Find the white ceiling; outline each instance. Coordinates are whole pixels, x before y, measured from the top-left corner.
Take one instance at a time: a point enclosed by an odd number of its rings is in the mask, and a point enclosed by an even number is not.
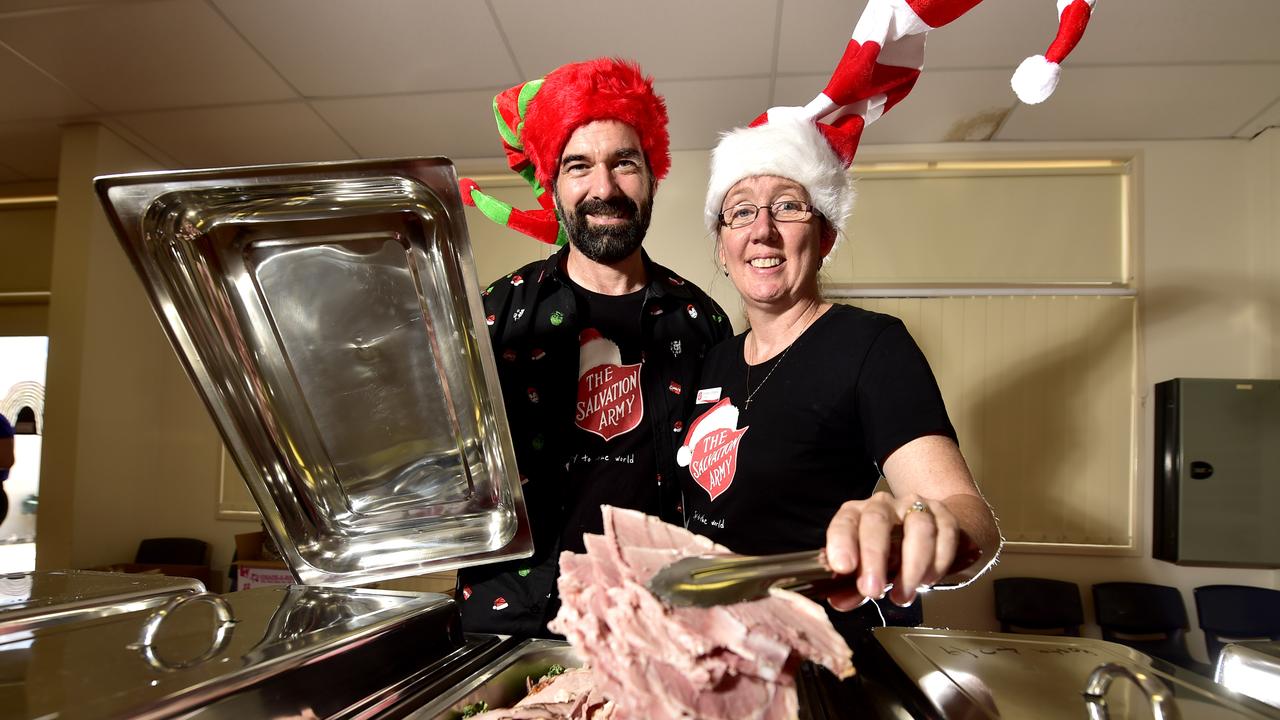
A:
[[[634,58],[654,77],[670,108],[673,150],[708,148],[719,130],[746,122],[770,105],[803,103],[823,87],[866,0],[266,0],[0,0],[0,182],[51,179],[57,175],[60,124],[101,121],[170,166],[187,167],[435,154],[463,159],[501,156],[489,102],[496,92],[570,61],[606,54]],[[989,0],[930,38],[925,73],[909,99],[865,133],[864,143],[909,143],[960,140],[1115,140],[1249,137],[1280,120],[1280,0],[1099,0],[1091,28],[1068,61],[1056,96],[1043,106],[1019,106],[1008,87],[1008,77],[1024,56],[1043,51],[1057,28],[1053,0]]]

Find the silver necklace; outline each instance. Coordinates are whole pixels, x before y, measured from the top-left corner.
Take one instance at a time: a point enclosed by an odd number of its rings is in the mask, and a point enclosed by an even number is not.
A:
[[[775,370],[782,362],[789,351],[794,345],[794,341],[784,349],[759,385],[753,390],[750,389],[750,385],[751,363],[747,364],[747,383],[748,394],[744,403],[743,412],[747,411],[753,398],[764,386],[770,378]]]

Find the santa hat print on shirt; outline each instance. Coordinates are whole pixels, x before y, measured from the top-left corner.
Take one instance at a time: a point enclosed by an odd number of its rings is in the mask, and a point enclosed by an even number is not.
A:
[[[597,329],[589,328],[580,332],[579,378],[575,421],[578,427],[608,441],[639,426],[644,414],[643,395],[640,383],[641,363],[623,365],[621,351],[617,344],[605,337]]]
[[[690,427],[684,443],[677,453],[677,463],[682,467],[689,467],[691,476],[709,495],[713,501],[730,487],[736,474],[738,451],[742,439],[749,428],[738,429],[739,411],[728,398],[723,398],[694,421]]]
[[[579,377],[581,377],[593,368],[603,365],[622,365],[621,353],[617,344],[603,337],[600,332],[592,328],[587,328],[580,333]]]

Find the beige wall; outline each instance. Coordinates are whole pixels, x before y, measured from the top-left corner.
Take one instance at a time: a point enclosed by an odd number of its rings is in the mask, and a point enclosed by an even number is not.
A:
[[[217,433],[178,364],[89,188],[93,175],[156,165],[104,128],[69,127],[64,138],[52,284],[49,413],[39,543],[40,567],[83,566],[129,558],[141,537],[189,534],[215,543],[214,565],[220,573],[229,563],[232,535],[255,527],[251,523],[215,520],[214,493],[219,450]],[[1275,340],[1280,330],[1280,253],[1276,252],[1280,212],[1280,131],[1272,130],[1252,141],[1167,142],[1118,145],[968,144],[864,148],[859,160],[1082,156],[1137,157],[1139,165],[1134,270],[1142,304],[1139,386],[1148,393],[1153,382],[1177,376],[1278,376],[1280,355]],[[1151,411],[1145,402],[1139,420],[1140,556],[1128,558],[1008,553],[991,577],[1030,574],[1077,581],[1086,592],[1092,582],[1122,578],[1179,585],[1192,612],[1191,587],[1218,581],[1280,587],[1280,572],[1178,567],[1150,559]],[[655,258],[711,292],[741,331],[744,322],[735,292],[713,263],[712,247],[700,220],[706,178],[706,152],[677,152],[670,177],[660,187],[647,248]],[[485,282],[551,249],[494,226],[468,210],[479,275]],[[927,603],[929,622],[957,627],[995,628],[989,578],[966,590],[934,595]],[[534,204],[523,187],[495,190],[524,208]],[[462,170],[492,171],[492,164]]]
[[[47,294],[50,283],[55,207],[51,202],[0,206],[0,336],[38,336],[47,334]],[[30,185],[0,184],[0,199],[52,194],[52,188],[38,188]]]
[[[157,163],[100,125],[80,125],[64,129],[52,274],[47,418],[37,544],[38,568],[81,567],[131,560],[140,538],[178,535],[204,539],[214,545],[214,569],[222,573],[229,563],[234,534],[257,528],[254,524],[213,519],[219,442],[212,423],[177,361],[144,294],[93,193],[91,179],[99,174],[158,168]]]
[[[927,620],[932,624],[995,630],[991,579],[1028,574],[1080,583],[1088,617],[1092,619],[1091,583],[1115,580],[1134,580],[1179,586],[1192,618],[1191,651],[1203,659],[1202,634],[1195,630],[1193,587],[1204,584],[1233,583],[1280,587],[1280,572],[1265,570],[1181,567],[1151,559],[1153,470],[1151,385],[1175,377],[1280,377],[1274,351],[1263,347],[1276,334],[1274,315],[1266,316],[1280,289],[1280,271],[1274,259],[1276,178],[1280,176],[1280,159],[1274,137],[1260,140],[1146,143],[1137,148],[1139,165],[1136,202],[1135,281],[1139,291],[1140,323],[1138,386],[1142,393],[1139,421],[1139,555],[1135,557],[1094,557],[1010,552],[993,572],[968,589],[934,595],[927,600]],[[1127,152],[1124,147],[1098,146],[1095,151]],[[1259,262],[1259,256],[1269,254],[1270,262]]]

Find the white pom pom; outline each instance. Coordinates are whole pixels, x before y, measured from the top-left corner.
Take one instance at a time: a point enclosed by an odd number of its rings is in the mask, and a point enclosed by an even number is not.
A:
[[[681,467],[687,467],[691,461],[691,451],[688,446],[683,446],[677,450],[677,464]]]
[[[1024,59],[1011,78],[1011,86],[1020,100],[1027,104],[1039,104],[1052,95],[1058,83],[1061,71],[1059,64],[1048,61],[1043,55],[1036,55]]]

